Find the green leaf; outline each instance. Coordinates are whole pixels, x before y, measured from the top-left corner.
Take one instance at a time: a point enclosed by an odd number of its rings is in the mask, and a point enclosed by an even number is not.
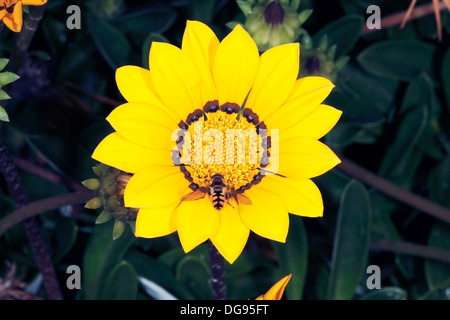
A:
[[[0,100],[7,100],[11,99],[11,98],[5,91],[1,90],[0,91]]]
[[[0,120],[5,122],[9,122],[9,118],[7,113],[5,109],[1,106],[0,107]]]
[[[426,106],[429,114],[428,121],[424,129],[417,142],[417,147],[420,151],[433,158],[438,159],[442,158],[443,154],[442,147],[438,139],[436,127],[439,128],[439,113],[436,107],[436,96],[433,83],[427,74],[421,73],[412,80],[406,90],[400,110],[400,114],[404,112],[410,107],[415,106]]]
[[[425,262],[425,273],[428,286],[430,290],[434,290],[444,288],[450,286],[450,264],[435,260],[427,259]],[[450,225],[440,222],[436,222],[431,230],[428,241],[428,246],[446,249],[450,248]]]
[[[448,111],[450,112],[450,71],[449,73],[450,67],[450,48],[445,54],[445,55],[442,62],[441,69],[442,86],[443,86],[445,96],[446,100],[447,103],[446,103]]]
[[[77,223],[71,219],[67,219],[61,218],[56,221],[54,238],[53,239],[53,260],[55,263],[58,262],[71,250],[75,243],[77,237],[78,227]]]
[[[408,81],[421,72],[432,73],[433,61],[436,49],[433,45],[422,42],[411,40],[385,40],[387,41],[377,42],[361,52],[357,57],[358,61],[365,70],[373,74],[378,76],[396,80],[403,80]]]
[[[306,277],[308,250],[307,237],[302,218],[296,216],[290,215],[290,228],[286,243],[281,243],[275,242],[272,244],[276,254],[278,262],[281,268],[281,278],[289,274],[293,274],[285,291],[286,298],[290,300],[298,300],[302,298]]]
[[[428,121],[428,113],[427,106],[410,107],[402,116],[401,121],[398,125],[394,140],[387,150],[380,167],[379,174],[404,187],[408,187],[412,179],[415,172],[412,168],[417,168],[421,159],[421,154],[414,150],[415,146],[426,126]]]
[[[110,24],[106,21],[90,17],[87,21],[88,28],[100,53],[112,69],[114,70],[123,65],[129,64],[129,61],[131,53],[131,45],[121,30]]]
[[[236,0],[236,2],[239,7],[246,17],[247,16],[252,13],[252,5],[248,2],[244,0]]]
[[[450,199],[449,195],[450,191],[450,156],[447,156],[430,172],[427,183],[428,188],[430,196],[432,200],[437,202],[446,207],[450,207]]]
[[[210,276],[208,263],[205,260],[193,255],[186,255],[178,264],[176,270],[176,279],[180,281],[196,295],[197,299],[206,300],[212,299],[210,286],[209,282]]]
[[[9,61],[9,59],[4,58],[0,58],[0,71],[2,71],[8,63]]]
[[[152,281],[164,288],[177,297],[177,298],[190,300],[195,299],[195,297],[182,282],[176,280],[175,277],[165,264],[160,261],[154,259],[147,255],[135,250],[131,250],[126,254],[124,259],[130,263],[135,269],[139,275]]]
[[[123,233],[125,229],[126,225],[124,222],[117,220],[115,220],[113,230],[112,236],[113,240],[115,240],[119,238]]]
[[[4,73],[0,73],[0,85],[3,86],[13,82],[20,78],[19,76],[11,72],[2,72]]]
[[[136,239],[127,227],[120,239],[112,240],[112,234],[114,222],[110,221],[106,223],[95,225],[94,230],[90,238],[84,254],[83,263],[83,283],[82,288],[84,291],[84,297],[89,300],[94,300],[99,298],[101,289],[109,273],[122,259],[124,255]]]
[[[328,43],[332,45],[334,44],[337,45],[336,56],[339,57],[346,54],[354,45],[358,39],[361,33],[364,23],[363,18],[359,15],[347,15],[328,24],[313,36],[313,42],[316,47],[320,44],[322,37],[326,35],[328,40]]]
[[[404,289],[396,287],[387,287],[375,290],[374,290],[360,298],[360,300],[407,300],[407,293]]]
[[[360,282],[363,275],[366,269],[369,248],[371,217],[371,206],[369,196],[364,186],[358,181],[352,180],[346,186],[342,194],[338,215],[335,233],[331,272],[329,280],[327,298],[335,300],[347,300],[353,297],[357,286]]]
[[[150,33],[145,40],[142,46],[142,67],[148,69],[149,69],[149,55],[151,47],[153,41],[160,42],[164,42],[169,43],[168,39],[162,35],[158,33]]]
[[[138,286],[137,274],[135,270],[132,265],[125,261],[121,261],[110,271],[108,275],[104,285],[102,289],[102,293],[99,298],[101,300],[134,300],[137,298]]]
[[[151,33],[163,33],[171,27],[175,21],[177,16],[176,12],[170,8],[166,7],[162,7],[160,8],[154,8],[146,10],[138,10],[132,13],[121,16],[114,20],[114,25],[117,29],[131,37],[136,44],[141,45],[145,38]]]

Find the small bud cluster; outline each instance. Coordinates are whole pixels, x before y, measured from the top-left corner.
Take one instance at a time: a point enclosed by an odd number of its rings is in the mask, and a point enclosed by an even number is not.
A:
[[[97,209],[103,207],[103,211],[97,218],[96,223],[99,224],[107,222],[113,217],[115,221],[113,232],[113,240],[121,236],[127,223],[131,226],[134,232],[134,225],[137,215],[138,210],[133,208],[128,208],[124,206],[124,191],[126,186],[132,175],[123,171],[107,166],[103,164],[99,164],[93,168],[94,172],[98,177],[83,181],[83,184],[89,189],[97,191],[96,197],[93,198],[86,203],[85,207],[91,209]]]

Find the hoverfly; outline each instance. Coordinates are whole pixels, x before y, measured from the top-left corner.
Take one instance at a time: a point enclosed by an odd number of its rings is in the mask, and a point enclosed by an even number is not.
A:
[[[196,200],[203,199],[209,190],[209,195],[211,199],[212,204],[215,209],[219,211],[223,209],[225,201],[231,206],[228,200],[232,197],[236,200],[237,203],[241,203],[247,205],[251,205],[251,200],[246,196],[240,193],[235,193],[237,192],[233,189],[230,190],[225,184],[223,175],[217,173],[211,177],[211,182],[209,187],[207,187],[208,191],[201,188],[186,195],[181,198],[181,201],[192,201]]]

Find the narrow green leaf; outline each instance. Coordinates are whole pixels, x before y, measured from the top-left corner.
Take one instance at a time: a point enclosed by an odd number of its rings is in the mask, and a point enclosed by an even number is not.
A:
[[[430,290],[434,290],[444,288],[450,286],[450,264],[434,260],[428,259],[425,262],[425,273],[428,286]],[[434,247],[445,249],[450,248],[450,225],[439,222],[436,222],[431,230],[428,241],[428,245]]]
[[[7,113],[5,109],[1,106],[0,107],[0,120],[5,122],[9,122],[9,118]]]
[[[133,243],[135,239],[130,230],[126,228],[123,235],[117,240],[112,240],[113,220],[107,223],[95,225],[94,230],[90,238],[84,254],[83,263],[83,283],[82,288],[84,291],[84,297],[89,300],[95,300],[99,298],[100,291],[108,274],[117,263],[121,261],[123,256]]]
[[[4,73],[0,73],[0,85],[2,85],[3,86],[13,82],[20,78],[19,76],[11,72],[2,72]]]
[[[281,271],[280,278],[292,273],[291,279],[285,290],[285,295],[288,300],[298,300],[302,298],[304,285],[306,280],[307,261],[308,255],[307,235],[304,226],[302,218],[296,216],[290,215],[290,228],[286,243],[281,243],[275,242],[272,244],[277,256]]]
[[[298,21],[300,24],[301,25],[306,22],[308,18],[312,15],[313,11],[312,9],[307,9],[302,11],[301,11],[298,16]]]
[[[380,167],[379,174],[404,187],[408,187],[415,172],[412,168],[416,168],[419,164],[421,159],[421,155],[414,148],[417,143],[427,124],[429,115],[427,105],[422,105],[409,108],[402,117],[397,129],[394,140],[387,150]]]
[[[329,280],[327,298],[335,300],[344,300],[351,299],[354,295],[356,287],[359,284],[367,266],[367,260],[369,249],[371,218],[371,208],[370,199],[364,186],[358,181],[352,180],[346,186],[342,194],[338,215],[335,233],[331,272]]]
[[[121,261],[110,271],[103,287],[102,292],[99,298],[101,300],[136,300],[137,296],[138,288],[138,283],[137,274],[135,270],[132,265],[125,261]]]
[[[360,300],[407,300],[407,293],[404,289],[396,287],[387,287],[376,290],[374,290],[360,298]]]
[[[313,42],[316,47],[320,44],[322,37],[326,35],[328,39],[328,43],[332,45],[334,44],[337,45],[336,54],[337,57],[344,55],[352,48],[359,38],[364,22],[362,16],[358,15],[347,15],[328,24],[319,31],[313,36]]]
[[[430,173],[428,179],[427,184],[431,199],[437,202],[446,207],[450,207],[450,199],[449,195],[450,191],[450,156],[446,156]]]
[[[244,0],[236,0],[236,2],[239,7],[244,14],[246,16],[250,14],[251,14],[252,10],[252,5],[248,2]]]
[[[0,91],[0,100],[7,100],[11,99],[11,98],[5,91],[1,90]]]
[[[9,61],[9,59],[4,58],[0,58],[0,71],[2,71],[8,63]]]
[[[123,65],[129,64],[129,61],[131,53],[131,45],[120,29],[118,29],[106,21],[94,18],[89,18],[87,21],[89,31],[92,36],[97,47],[103,57],[110,66],[114,70]]]
[[[125,229],[126,224],[124,222],[117,220],[115,220],[114,227],[113,226],[113,231],[112,235],[113,239],[114,240],[118,239],[123,233]]]
[[[97,224],[101,224],[106,222],[112,219],[112,216],[106,211],[102,211],[98,216],[95,222]]]
[[[436,49],[433,45],[422,42],[410,40],[400,40],[389,40],[375,43],[363,51],[358,55],[357,60],[366,71],[378,76],[396,80],[404,80],[409,81],[420,72],[432,73],[433,60]]]

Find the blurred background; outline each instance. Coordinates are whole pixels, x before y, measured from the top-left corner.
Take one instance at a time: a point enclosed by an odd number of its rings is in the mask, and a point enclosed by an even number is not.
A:
[[[323,140],[343,159],[342,164],[315,180],[323,194],[325,209],[323,218],[309,219],[291,215],[287,244],[275,243],[252,234],[244,251],[233,265],[226,264],[226,280],[230,299],[254,299],[286,274],[293,273],[283,299],[440,299],[450,299],[450,15],[442,1],[418,0],[409,21],[400,28],[411,2],[407,0],[323,0],[279,1],[283,15],[278,11],[268,18],[264,12],[275,1],[189,0],[156,1],[146,0],[104,0],[78,1],[48,0],[45,11],[28,48],[18,57],[19,35],[0,25],[0,57],[11,61],[0,74],[0,105],[5,108],[10,121],[1,123],[1,135],[17,168],[29,203],[83,190],[82,181],[97,177],[92,168],[97,163],[90,158],[95,147],[112,129],[104,119],[115,107],[124,102],[115,84],[115,70],[122,65],[137,65],[148,69],[148,54],[153,40],[180,45],[187,19],[204,21],[222,39],[236,23],[241,23],[252,34],[262,52],[274,44],[297,41],[301,43],[301,68],[299,76],[318,75],[331,79],[337,85],[325,103],[344,111],[341,120]],[[113,241],[114,218],[102,224],[95,223],[103,208],[89,209],[70,201],[36,216],[38,230],[53,263],[61,297],[67,299],[211,299],[207,245],[201,245],[188,254],[183,253],[176,234],[156,239],[136,239],[127,224],[120,237]],[[48,299],[53,297],[46,289],[23,225],[19,222],[0,236],[0,299]],[[17,209],[11,192],[3,177],[0,181],[0,219]],[[72,273],[67,268],[72,265],[80,266],[82,289],[69,289],[65,283]],[[31,7],[23,13],[25,19],[37,7]],[[270,42],[264,36],[271,27]],[[439,5],[438,24],[434,6]],[[18,81],[6,71],[18,74]]]

